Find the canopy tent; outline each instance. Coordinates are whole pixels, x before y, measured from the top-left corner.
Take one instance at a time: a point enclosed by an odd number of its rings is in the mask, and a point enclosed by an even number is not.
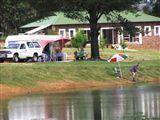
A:
[[[44,49],[47,44],[54,42],[58,42],[60,46],[61,50],[64,46],[66,42],[67,43],[69,40],[69,39],[61,37],[53,40],[48,40],[46,39],[42,40],[39,42],[42,48]]]

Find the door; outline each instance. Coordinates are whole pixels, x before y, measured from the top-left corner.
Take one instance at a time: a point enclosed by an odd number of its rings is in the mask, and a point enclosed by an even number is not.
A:
[[[114,38],[113,37],[113,30],[111,29],[102,29],[102,36],[105,40],[106,38],[106,44],[113,44],[113,42],[112,42]]]
[[[23,42],[20,46],[19,57],[19,58],[23,58],[21,59],[26,58],[27,50],[26,46]]]

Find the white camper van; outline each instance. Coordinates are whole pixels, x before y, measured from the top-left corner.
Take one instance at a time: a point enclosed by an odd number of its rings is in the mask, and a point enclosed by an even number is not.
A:
[[[0,52],[5,51],[7,58],[11,59],[15,62],[17,62],[21,59],[33,58],[32,59],[33,61],[37,61],[39,57],[41,57],[44,49],[48,43],[59,42],[61,44],[62,48],[64,43],[69,41],[70,40],[60,37],[62,36],[56,35],[12,35],[7,37],[5,43],[5,49],[1,51]]]

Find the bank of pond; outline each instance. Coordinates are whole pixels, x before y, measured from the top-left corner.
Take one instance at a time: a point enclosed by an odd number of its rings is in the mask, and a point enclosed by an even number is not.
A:
[[[77,62],[56,62],[36,63],[18,63],[20,64],[14,63],[10,63],[0,64],[0,68],[1,68],[0,72],[1,80],[1,84],[9,85],[14,86],[35,86],[37,82],[49,82],[72,81],[76,82],[93,81],[100,81],[102,82],[122,80],[128,80],[128,81],[132,80],[132,77],[129,70],[131,66],[137,63],[138,62],[120,62],[120,65],[122,73],[122,78],[118,79],[115,75],[115,73],[114,68],[118,66],[118,64],[116,63],[109,63],[105,61],[79,61]],[[150,60],[148,61],[137,61],[140,63],[139,68],[137,74],[137,82],[146,82],[152,80],[160,81],[159,77],[160,75],[160,61],[158,60]]]

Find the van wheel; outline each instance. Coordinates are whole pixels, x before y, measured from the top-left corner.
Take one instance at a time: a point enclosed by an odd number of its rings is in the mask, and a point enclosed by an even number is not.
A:
[[[19,60],[18,54],[14,54],[13,56],[13,60],[14,62],[18,62]]]
[[[37,62],[38,60],[38,55],[36,54],[34,54],[32,60],[33,62]]]

